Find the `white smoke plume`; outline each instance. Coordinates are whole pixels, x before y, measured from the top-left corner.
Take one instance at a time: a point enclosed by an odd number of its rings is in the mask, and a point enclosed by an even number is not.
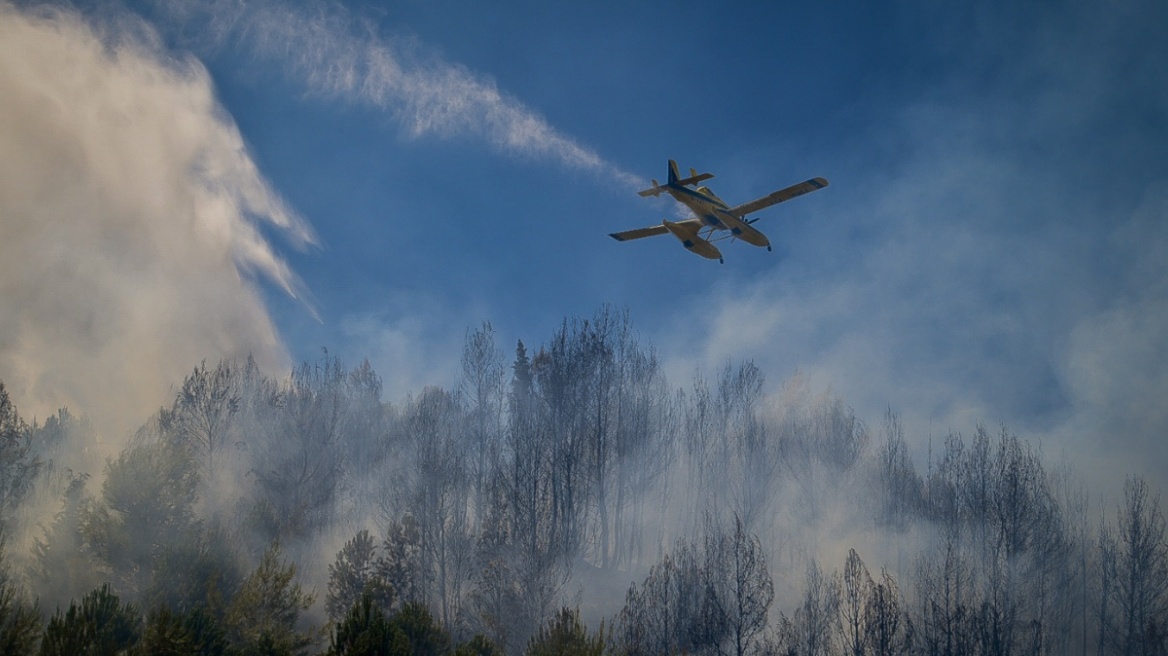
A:
[[[44,417],[63,405],[84,412],[107,437],[132,428],[167,398],[167,391],[201,360],[252,354],[265,367],[284,367],[287,356],[261,298],[256,278],[266,279],[295,296],[300,284],[264,234],[269,229],[301,247],[315,243],[312,229],[285,206],[260,175],[234,123],[216,101],[210,75],[196,59],[167,56],[150,26],[124,15],[95,24],[65,9],[22,9],[3,2],[0,6],[0,179],[0,374],[25,417]]]

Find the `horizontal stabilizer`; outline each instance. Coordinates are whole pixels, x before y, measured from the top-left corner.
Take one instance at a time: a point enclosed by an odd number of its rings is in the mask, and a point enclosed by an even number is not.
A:
[[[829,184],[825,178],[817,177],[775,192],[766,196],[733,208],[729,211],[740,218],[748,214],[823,188]]]
[[[668,183],[666,186],[662,186],[653,179],[653,187],[637,192],[641,197],[656,196],[667,191],[670,186],[682,186],[695,185],[703,181],[713,178],[715,175],[708,173],[703,173],[683,179]]]
[[[700,182],[716,177],[709,173],[703,173],[701,174],[697,174],[684,179],[678,180],[672,184],[680,186],[695,185]]]
[[[652,187],[638,192],[638,194],[644,197],[651,196],[657,196],[671,188],[690,186],[695,186],[699,183],[714,177],[714,175],[709,173],[697,174],[696,169],[690,168],[690,177],[684,178],[680,178],[677,165],[674,160],[669,160],[668,165],[669,176],[665,186],[660,185],[656,179],[652,180]]]

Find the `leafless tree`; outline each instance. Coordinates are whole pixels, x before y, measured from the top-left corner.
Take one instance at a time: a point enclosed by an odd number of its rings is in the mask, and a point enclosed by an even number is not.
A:
[[[1165,542],[1165,522],[1157,497],[1152,495],[1146,483],[1141,478],[1132,478],[1125,484],[1125,506],[1119,510],[1113,556],[1103,558],[1104,574],[1110,581],[1106,592],[1110,595],[1111,637],[1107,645],[1109,652],[1127,656],[1163,653],[1165,629],[1168,625],[1168,546]]]
[[[972,648],[976,640],[971,630],[971,602],[973,593],[969,567],[961,553],[958,545],[951,536],[944,541],[941,554],[923,554],[916,567],[916,590],[920,635],[920,645],[925,654],[945,656],[957,656],[973,653]]]
[[[736,516],[733,533],[718,532],[707,535],[705,551],[705,573],[711,607],[706,614],[714,620],[724,623],[729,647],[726,651],[737,656],[754,653],[758,650],[762,634],[767,625],[769,608],[774,598],[773,581],[767,568],[765,555],[758,537],[747,533],[743,521]]]
[[[920,511],[923,482],[912,465],[900,418],[890,408],[885,415],[884,430],[884,441],[878,453],[878,473],[877,478],[880,490],[879,523],[896,531],[904,531],[912,521],[916,520]]]
[[[838,611],[840,596],[839,590],[821,570],[813,559],[808,566],[803,600],[796,610],[792,621],[794,641],[797,652],[809,656],[829,656],[832,652],[832,642],[834,619]]]
[[[189,446],[204,465],[203,480],[208,508],[214,517],[218,510],[218,459],[230,444],[230,432],[233,420],[241,408],[240,373],[235,362],[226,358],[209,370],[204,361],[186,377],[169,413],[163,415],[163,430],[173,429],[181,441]]]
[[[495,344],[494,331],[490,322],[484,322],[477,330],[467,333],[462,355],[459,395],[468,412],[469,450],[468,466],[473,486],[473,523],[476,528],[480,526],[486,514],[486,487],[491,471],[498,467],[505,397],[505,371],[502,353]]]
[[[335,503],[343,480],[344,450],[350,402],[347,373],[338,361],[327,357],[317,364],[307,363],[296,369],[285,383],[270,388],[264,405],[259,408],[258,428],[252,436],[249,444],[253,475],[260,491],[260,507],[275,533],[268,538],[280,538],[290,545],[289,540],[302,539],[315,535],[330,523],[334,515]]]
[[[441,388],[427,387],[403,412],[403,424],[415,458],[414,471],[408,482],[409,497],[419,527],[424,565],[430,572],[435,586],[433,593],[443,623],[449,630],[460,621],[465,582],[473,571],[473,541],[469,515],[470,496],[472,484],[467,471],[467,460],[460,440],[465,419],[452,396]]]
[[[842,653],[852,656],[863,656],[867,653],[868,615],[866,607],[874,585],[866,567],[854,549],[850,549],[842,573],[836,575],[836,587],[840,590],[839,611],[837,618],[837,634],[840,638]]]
[[[873,656],[891,656],[910,653],[913,647],[913,626],[895,580],[886,569],[882,571],[881,580],[870,587],[864,610],[865,639],[868,651]]]

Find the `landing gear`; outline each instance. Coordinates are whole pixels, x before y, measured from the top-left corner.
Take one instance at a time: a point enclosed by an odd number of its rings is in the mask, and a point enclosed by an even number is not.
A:
[[[772,248],[769,244],[767,247],[767,251],[770,252],[772,251]]]
[[[719,262],[720,264],[724,264],[724,259],[721,257],[719,257]]]

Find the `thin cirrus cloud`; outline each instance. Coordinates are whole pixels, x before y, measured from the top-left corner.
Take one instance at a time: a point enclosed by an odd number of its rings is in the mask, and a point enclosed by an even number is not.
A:
[[[562,133],[522,102],[500,91],[492,79],[425,52],[413,40],[383,38],[372,24],[356,19],[342,5],[326,3],[239,2],[235,0],[220,0],[213,2],[177,2],[161,4],[163,22],[173,25],[196,24],[209,26],[195,47],[238,47],[280,67],[312,93],[373,107],[394,116],[406,133],[414,137],[480,138],[502,153],[556,163],[564,167],[610,177],[632,189],[641,184],[641,179],[608,163],[601,156]]]

